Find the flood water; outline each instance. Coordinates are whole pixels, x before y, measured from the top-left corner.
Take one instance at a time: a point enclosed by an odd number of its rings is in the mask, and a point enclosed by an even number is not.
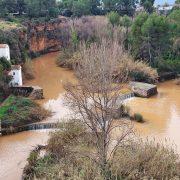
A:
[[[179,134],[180,126],[180,86],[175,85],[174,81],[167,81],[169,82],[162,83],[158,85],[158,95],[148,99],[138,98],[133,98],[127,103],[131,108],[132,112],[141,113],[144,117],[146,122],[142,124],[138,123],[135,123],[135,128],[141,135],[145,136],[149,136],[163,139],[168,138],[177,145],[178,152],[180,152],[180,132]],[[49,109],[54,113],[52,117],[45,121],[52,121],[65,117],[69,113],[67,109],[63,106],[62,97],[62,93],[64,93],[63,84],[68,81],[75,82],[76,80],[73,74],[73,72],[66,69],[60,68],[56,66],[55,61],[58,56],[58,53],[51,53],[34,59],[33,63],[35,71],[36,78],[32,80],[25,83],[27,85],[38,85],[44,89],[44,93],[45,99],[38,102],[43,106]],[[45,144],[48,138],[48,131],[32,131],[30,132],[24,132],[9,136],[0,137],[0,180],[13,180],[20,179],[22,173],[22,169],[26,163],[26,159],[30,151],[35,145],[40,144]]]
[[[169,81],[162,83],[161,82],[158,86],[158,94],[155,96],[147,99],[143,98],[134,98],[127,103],[130,107],[132,111],[132,113],[134,112],[142,114],[145,119],[145,123],[140,124],[138,123],[135,124],[135,127],[140,134],[141,135],[147,136],[147,135],[151,137],[153,136],[157,138],[164,139],[166,138],[169,141],[176,144],[178,152],[180,153],[180,86],[176,85],[174,80],[170,81]]]
[[[40,144],[42,145],[46,144],[46,142],[48,138],[48,131],[41,130],[43,131],[32,131],[19,133],[12,135],[0,137],[0,179],[3,180],[20,180],[22,174],[23,168],[26,164],[26,160],[30,152],[30,151],[34,149],[36,145]]]

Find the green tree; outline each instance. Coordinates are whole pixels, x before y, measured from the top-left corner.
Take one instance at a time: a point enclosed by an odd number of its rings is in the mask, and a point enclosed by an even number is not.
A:
[[[119,0],[119,1],[116,6],[118,7],[116,8],[118,13],[123,16],[124,15],[133,16],[135,12],[137,2],[139,1],[136,0]]]
[[[129,30],[132,24],[132,21],[130,17],[126,15],[124,16],[120,19],[120,26],[123,26],[126,30],[125,36],[125,40],[124,44],[126,49],[129,49],[130,48],[129,44],[130,46],[129,37],[129,31],[131,30]]]
[[[75,1],[74,0],[72,9],[73,15],[73,16],[77,17],[81,17],[83,15],[87,15],[91,13],[89,3],[87,0],[77,0],[79,1]]]
[[[148,60],[152,64],[150,65],[154,65],[158,62],[156,61],[161,58],[167,52],[171,45],[170,36],[170,27],[168,21],[166,17],[155,14],[153,14],[149,16],[148,15],[143,13],[144,14],[141,14],[136,18],[134,23],[132,27],[132,38],[133,50],[135,54],[136,58],[140,58]]]
[[[153,5],[154,5],[155,0],[140,0],[140,4],[143,6],[146,11],[146,12],[151,13],[152,13],[154,9]]]
[[[174,8],[173,6],[173,10],[180,9],[180,0],[176,0],[175,3]]]
[[[141,50],[140,50],[144,40],[143,39],[142,33],[141,29],[143,25],[148,18],[148,14],[146,13],[140,13],[135,19],[132,25],[131,32],[131,41],[132,49],[132,53],[135,57],[136,58],[144,58],[142,54],[141,55]]]
[[[169,14],[168,18],[171,24],[172,31],[171,32],[173,33],[173,37],[180,37],[180,9],[176,9],[174,10]]]
[[[126,15],[122,17],[120,21],[120,25],[126,27],[127,29],[132,25],[132,21],[131,18]]]
[[[113,11],[117,11],[120,15],[124,15],[133,16],[135,11],[136,7],[137,0],[102,0],[104,7],[104,9],[108,12]]]
[[[2,57],[0,59],[0,64],[3,68],[3,70],[10,70],[11,68],[11,64],[6,58]]]
[[[93,14],[94,15],[102,14],[100,6],[100,0],[63,0],[59,3],[59,7],[62,13],[64,11],[72,12],[73,16],[75,16],[79,17],[83,15]]]
[[[179,22],[180,18],[180,9],[175,9],[169,14],[168,19],[169,20],[171,27],[171,32],[170,30],[172,40],[173,42],[173,47],[171,48],[171,52],[170,57],[167,58],[174,59],[179,59],[180,61],[180,20]]]
[[[56,1],[57,0],[26,0],[27,7],[27,11],[28,15],[30,18],[37,17],[44,17],[48,16],[57,17],[58,13],[58,7]]]
[[[24,11],[25,13],[26,11],[26,4],[24,0],[17,0],[17,2],[16,6],[17,10],[19,13],[19,15],[22,15]]]
[[[118,0],[102,0],[104,8],[106,12],[115,11],[116,9],[116,5],[118,2]]]

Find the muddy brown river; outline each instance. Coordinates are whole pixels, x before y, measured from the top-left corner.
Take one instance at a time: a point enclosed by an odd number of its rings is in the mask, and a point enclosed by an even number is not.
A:
[[[140,135],[146,136],[155,137],[159,139],[164,139],[166,138],[177,145],[177,149],[180,154],[180,86],[175,85],[174,81],[167,81],[169,82],[162,83],[158,85],[158,95],[148,99],[137,98],[133,98],[126,103],[131,107],[131,111],[141,113],[144,117],[146,122],[142,124],[138,123],[135,123],[135,128]],[[36,77],[35,79],[24,83],[27,85],[37,85],[41,86],[44,90],[45,99],[38,102],[47,108],[48,108],[54,112],[54,116],[46,121],[52,121],[56,119],[61,118],[67,114],[68,110],[63,106],[62,99],[62,94],[64,91],[63,87],[63,83],[69,81],[75,82],[76,80],[74,76],[72,71],[60,68],[56,66],[55,61],[58,56],[58,53],[51,53],[34,59],[33,63],[35,71]],[[26,163],[26,159],[30,151],[38,144],[44,144],[47,142],[49,131],[34,131],[24,132],[13,135],[8,136],[0,137],[0,180],[17,180],[21,179],[22,169]]]

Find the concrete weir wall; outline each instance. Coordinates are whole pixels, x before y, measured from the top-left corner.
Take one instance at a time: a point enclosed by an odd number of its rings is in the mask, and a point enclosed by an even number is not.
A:
[[[29,97],[33,99],[41,99],[45,98],[43,96],[43,89],[41,87],[37,86],[19,86],[15,87],[11,87],[11,90],[14,95],[18,95],[26,97]]]
[[[15,133],[26,131],[36,130],[49,129],[55,129],[59,128],[59,123],[37,123],[35,124],[30,124],[19,127],[13,128],[4,129],[0,129],[0,135],[9,135]]]

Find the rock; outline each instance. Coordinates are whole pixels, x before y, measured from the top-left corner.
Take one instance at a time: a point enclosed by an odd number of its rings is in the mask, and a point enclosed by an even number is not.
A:
[[[129,84],[131,88],[131,89],[134,93],[136,96],[147,98],[156,94],[157,94],[157,86],[152,84],[137,82],[130,82],[130,84]]]
[[[33,90],[29,97],[35,100],[42,99],[44,98],[43,93],[43,89],[41,87],[37,86],[32,86]]]

